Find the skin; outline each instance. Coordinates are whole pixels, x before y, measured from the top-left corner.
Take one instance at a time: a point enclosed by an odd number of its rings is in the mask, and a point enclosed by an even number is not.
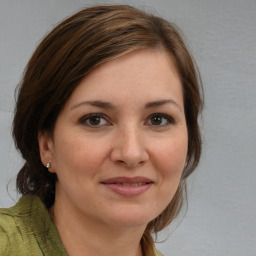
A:
[[[141,255],[140,240],[148,223],[162,212],[170,202],[177,189],[186,159],[188,143],[187,129],[185,117],[181,82],[173,61],[167,53],[161,50],[145,49],[134,51],[102,65],[93,70],[78,86],[73,93],[57,119],[53,137],[44,132],[40,132],[38,137],[42,162],[46,165],[50,160],[51,164],[50,171],[56,173],[58,177],[56,185],[56,199],[52,211],[55,223],[67,252],[71,255],[91,255],[125,255],[130,256]],[[100,183],[104,180],[119,176],[129,177],[142,176],[150,179],[153,183],[147,191],[137,196],[121,196]],[[93,113],[100,113],[104,116],[89,117]],[[109,104],[98,104],[99,100]]]

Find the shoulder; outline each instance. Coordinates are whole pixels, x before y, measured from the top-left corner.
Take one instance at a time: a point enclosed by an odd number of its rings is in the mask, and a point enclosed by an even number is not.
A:
[[[11,233],[15,233],[13,232],[18,231],[20,232],[22,230],[17,230],[17,228],[22,220],[26,220],[27,217],[31,215],[33,210],[32,210],[34,202],[35,201],[40,200],[35,197],[29,196],[25,196],[27,197],[22,197],[15,206],[8,208],[0,208],[0,232]]]
[[[3,230],[1,226],[0,227],[0,255],[6,255],[10,254],[8,252],[8,248],[10,248],[9,244],[8,237],[7,233]]]
[[[15,206],[8,208],[0,208],[0,225],[1,239],[4,235],[2,234],[6,234],[6,236],[8,236],[17,232],[17,222],[16,218],[18,218],[20,210],[20,207],[17,205],[19,204],[18,202]]]
[[[67,255],[65,249],[62,244],[57,230],[51,219],[48,211],[45,206],[39,198],[35,196],[22,196],[15,206],[8,208],[4,208],[0,209],[0,255]]]
[[[16,212],[15,205],[14,207],[8,208],[0,208],[0,255],[10,255],[9,249],[10,251],[12,246],[11,246],[13,238],[17,239],[16,238],[16,235],[18,231],[16,226],[15,223],[15,210]],[[18,238],[18,240],[17,243],[19,240]]]
[[[32,198],[27,197],[19,200],[19,201],[15,206],[8,208],[0,208],[0,255],[13,255],[16,251],[14,250],[20,250],[20,245],[23,244],[24,246],[24,233],[26,233],[28,228],[26,224],[22,225],[23,216],[24,216],[23,208],[26,208],[27,204],[31,204],[31,202]],[[25,210],[25,215],[27,215],[27,213]]]

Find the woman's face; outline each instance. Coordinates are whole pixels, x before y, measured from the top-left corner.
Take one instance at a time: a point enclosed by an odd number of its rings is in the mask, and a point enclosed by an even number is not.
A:
[[[187,129],[185,117],[181,82],[173,62],[169,56],[164,51],[148,49],[134,51],[98,67],[87,76],[77,87],[57,119],[52,140],[44,134],[39,135],[39,141],[42,161],[46,163],[51,160],[51,171],[56,172],[58,179],[56,186],[56,202],[71,214],[75,216],[83,216],[85,221],[93,221],[119,227],[129,227],[144,226],[162,212],[172,200],[179,183],[186,159],[188,142]]]

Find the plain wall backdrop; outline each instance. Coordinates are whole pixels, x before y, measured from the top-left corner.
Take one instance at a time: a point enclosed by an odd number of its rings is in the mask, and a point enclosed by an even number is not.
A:
[[[256,256],[256,121],[256,0],[156,0],[105,1],[59,0],[0,0],[0,183],[0,207],[7,207],[13,205],[18,198],[15,189],[15,176],[22,163],[21,158],[15,150],[11,135],[11,126],[14,103],[14,90],[20,79],[26,64],[35,48],[45,34],[51,30],[56,23],[84,7],[94,4],[117,4],[121,3],[130,4],[163,17],[179,26],[185,35],[185,39],[197,62],[203,79],[205,94],[205,108],[203,113],[202,126],[204,145],[202,160],[199,167],[189,180],[189,186],[188,211],[181,223],[181,218],[172,225],[160,235],[159,240],[169,237],[166,241],[156,246],[167,256]],[[5,188],[9,182],[9,195]]]

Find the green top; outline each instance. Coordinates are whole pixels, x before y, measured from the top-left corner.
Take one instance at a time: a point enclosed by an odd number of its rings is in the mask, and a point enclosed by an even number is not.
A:
[[[57,230],[51,219],[48,211],[38,197],[32,196],[22,196],[16,205],[10,208],[4,208],[0,209],[0,255],[9,256],[51,256],[68,256],[68,255],[61,241]],[[154,256],[161,255],[157,250]]]
[[[48,255],[46,256],[68,255],[60,239],[58,232],[51,219],[47,209],[38,197],[30,196],[25,196],[20,198],[20,199],[16,205],[7,209],[0,209],[0,255],[13,256],[23,255],[30,256],[35,256]]]

